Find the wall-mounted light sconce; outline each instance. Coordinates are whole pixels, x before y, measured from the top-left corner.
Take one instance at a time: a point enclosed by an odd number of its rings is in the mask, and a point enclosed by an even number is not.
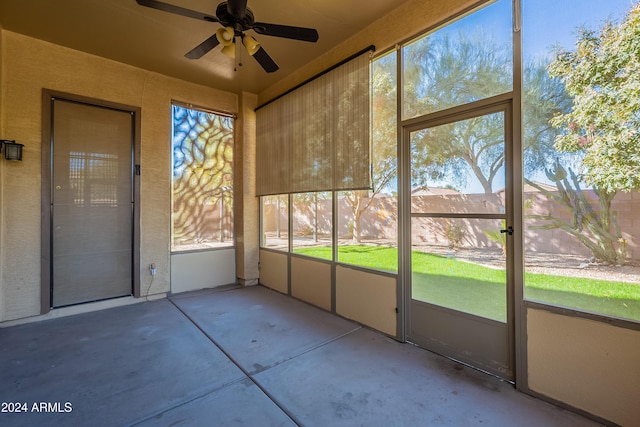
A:
[[[22,150],[24,146],[23,144],[16,143],[15,140],[0,140],[0,150],[4,147],[4,156],[6,160],[22,161]]]

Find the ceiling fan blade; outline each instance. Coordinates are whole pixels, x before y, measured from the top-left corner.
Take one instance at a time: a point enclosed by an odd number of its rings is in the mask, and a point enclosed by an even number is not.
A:
[[[280,37],[311,42],[316,42],[319,37],[318,33],[315,29],[289,26],[257,22],[252,25],[252,29],[259,34],[271,36]]]
[[[210,37],[194,48],[186,54],[184,56],[189,59],[198,59],[200,58],[213,49],[219,44],[219,40],[217,38],[215,34]]]
[[[237,19],[241,19],[245,17],[247,8],[247,0],[227,0],[227,9],[230,15]]]
[[[259,49],[253,56],[256,60],[268,74],[276,71],[280,68],[267,53],[261,46]]]
[[[177,6],[159,1],[155,0],[135,0],[139,5],[144,6],[163,11],[179,15],[205,21],[212,22],[217,22],[219,21],[217,17],[199,12]]]

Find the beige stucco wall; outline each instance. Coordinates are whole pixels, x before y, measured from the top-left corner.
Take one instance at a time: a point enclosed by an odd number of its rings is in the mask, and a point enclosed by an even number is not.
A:
[[[236,264],[236,250],[233,248],[221,249],[204,251],[180,253],[173,253],[171,256],[171,269],[170,273],[171,283],[171,292],[175,293],[188,292],[203,289],[227,285],[235,284],[237,279],[235,266]],[[145,294],[146,289],[143,285],[141,292],[143,297]]]
[[[258,264],[259,260],[259,200],[256,196],[256,152],[255,148],[256,136],[256,118],[255,109],[257,105],[257,95],[243,92],[240,97],[240,115],[237,122],[235,159],[236,183],[237,192],[234,199],[236,203],[235,215],[237,251],[236,275],[240,283],[246,286],[258,284],[259,278]]]
[[[336,313],[347,318],[352,319],[393,336],[397,336],[397,278],[387,275],[383,275],[343,266],[336,266]]]
[[[534,391],[624,426],[638,425],[640,415],[640,331],[622,328],[591,320],[565,316],[535,309],[528,309],[527,346],[529,387]]]
[[[260,283],[263,285],[280,292],[286,294],[288,293],[288,254],[284,253],[279,253],[262,250],[260,252]]]
[[[210,108],[238,112],[238,100],[235,94],[189,83],[3,30],[0,34],[1,84],[0,138],[14,139],[25,145],[23,161],[14,163],[0,162],[0,211],[2,248],[0,254],[0,321],[38,315],[40,311],[40,268],[41,128],[42,122],[41,99],[44,88],[142,108],[141,141],[141,267],[142,287],[147,283],[148,273],[147,266],[153,262],[157,267],[157,274],[149,294],[163,293],[170,290],[169,258],[170,238],[171,152],[170,148],[171,128],[171,103],[172,99]]]
[[[310,303],[328,311],[332,309],[332,291],[331,264],[327,262],[316,261],[298,257],[291,257],[291,295],[294,297]]]

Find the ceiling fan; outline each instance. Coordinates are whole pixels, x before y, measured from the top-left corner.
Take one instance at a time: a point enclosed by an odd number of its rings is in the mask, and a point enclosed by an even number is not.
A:
[[[222,52],[235,58],[235,39],[239,37],[250,55],[254,57],[264,70],[269,73],[277,71],[279,67],[274,61],[252,36],[245,34],[246,30],[252,30],[259,34],[311,42],[316,42],[319,36],[315,29],[272,24],[254,21],[254,16],[251,10],[247,6],[247,0],[230,0],[220,3],[216,9],[216,16],[209,15],[156,0],[135,0],[139,5],[195,19],[220,23],[223,27],[218,29],[216,33],[184,55],[190,59],[198,59],[220,44],[223,46]]]

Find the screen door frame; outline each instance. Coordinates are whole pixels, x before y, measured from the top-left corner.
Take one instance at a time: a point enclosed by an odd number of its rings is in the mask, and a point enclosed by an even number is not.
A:
[[[403,279],[403,315],[404,339],[422,347],[470,365],[509,381],[514,381],[516,376],[515,325],[516,300],[515,289],[514,240],[512,235],[507,238],[506,273],[506,306],[507,314],[504,330],[496,332],[495,321],[444,307],[413,301],[412,295],[411,238],[411,169],[410,136],[413,131],[497,113],[504,114],[506,209],[504,217],[507,225],[515,225],[513,173],[519,173],[515,170],[513,131],[513,116],[514,104],[510,94],[506,94],[468,104],[405,121],[402,126],[400,151],[401,173],[399,180],[402,187],[401,216],[405,225],[402,231],[402,243],[400,249],[400,263]],[[505,353],[500,363],[493,363],[490,357],[492,343],[488,342],[472,349],[478,352],[469,356],[464,345],[473,345],[474,331],[481,336],[499,340],[498,344],[503,348]],[[451,332],[437,325],[447,321],[459,322],[462,326],[457,329],[471,328],[469,334],[442,346],[439,339]]]
[[[43,89],[42,96],[42,133],[41,156],[41,289],[40,314],[47,314],[52,308],[51,301],[52,269],[52,247],[51,210],[52,196],[51,192],[52,152],[53,100],[60,100],[79,103],[94,107],[107,108],[124,112],[131,113],[133,126],[132,139],[133,144],[132,155],[132,167],[137,172],[133,174],[132,254],[132,284],[134,297],[140,297],[140,177],[139,173],[141,136],[141,109],[138,107],[91,98],[47,89]]]

